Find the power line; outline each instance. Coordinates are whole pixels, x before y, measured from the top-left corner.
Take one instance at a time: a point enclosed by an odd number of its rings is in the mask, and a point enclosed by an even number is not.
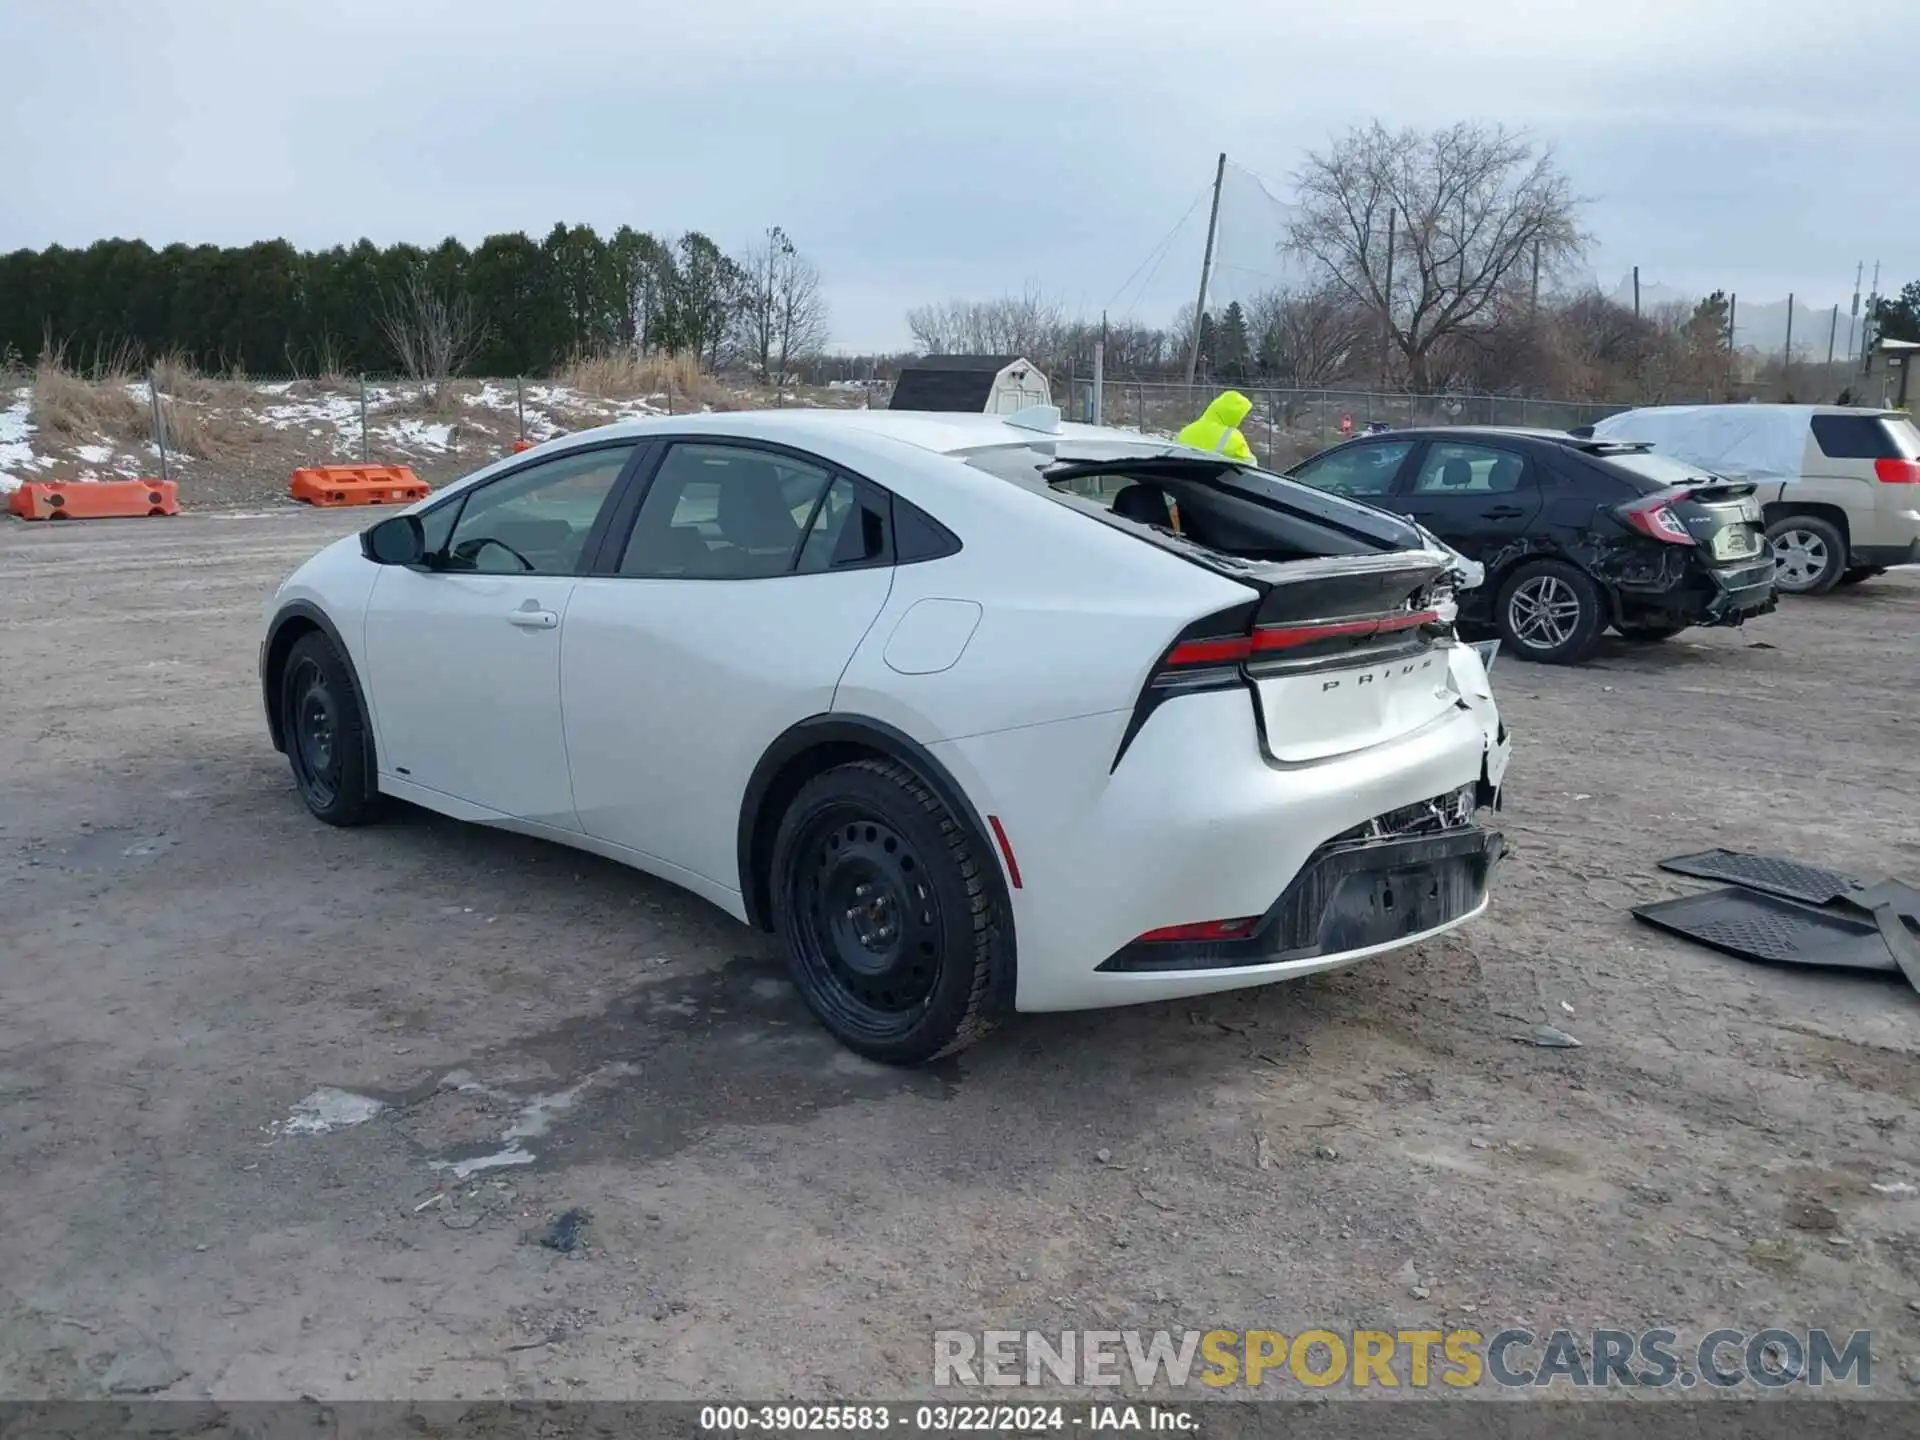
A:
[[[1124,318],[1129,316],[1157,274],[1178,235],[1208,195],[1211,187],[1207,186],[1198,191],[1187,210],[1161,241],[1136,268],[1117,290],[1105,309],[1110,311],[1144,269],[1152,267],[1136,293],[1133,304],[1120,312]]]

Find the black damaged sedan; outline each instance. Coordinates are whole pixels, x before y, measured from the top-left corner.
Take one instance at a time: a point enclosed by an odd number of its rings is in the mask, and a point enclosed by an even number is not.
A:
[[[1578,663],[1591,656],[1608,627],[1630,640],[1658,642],[1694,625],[1735,625],[1774,609],[1773,559],[1752,484],[1725,481],[1634,443],[1600,441],[1557,431],[1443,426],[1362,437],[1323,452],[1288,472],[1296,481],[1407,516],[1486,569],[1484,584],[1461,597],[1463,626],[1493,631],[1517,656],[1549,663]]]

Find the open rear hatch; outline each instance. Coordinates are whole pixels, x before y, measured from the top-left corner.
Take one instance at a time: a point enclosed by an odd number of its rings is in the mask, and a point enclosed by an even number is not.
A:
[[[1422,728],[1457,704],[1445,647],[1453,641],[1453,576],[1459,557],[1427,546],[1423,533],[1403,519],[1275,477],[1181,456],[1061,460],[1044,471],[1048,483],[1113,478],[1160,487],[1179,505],[1187,534],[1136,522],[1079,499],[1088,512],[1244,585],[1258,598],[1194,623],[1176,639],[1153,671],[1120,754],[1155,707],[1168,698],[1201,690],[1244,686],[1251,691],[1266,752],[1277,763],[1307,763],[1366,749]]]

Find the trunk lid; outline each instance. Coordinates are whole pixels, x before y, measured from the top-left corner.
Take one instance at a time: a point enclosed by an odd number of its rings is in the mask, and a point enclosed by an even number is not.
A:
[[[1230,681],[1244,683],[1252,694],[1266,753],[1280,764],[1308,763],[1369,748],[1421,728],[1458,703],[1450,684],[1451,602],[1447,581],[1452,557],[1423,550],[1260,564],[1220,564],[1220,569],[1258,592],[1257,600],[1199,623],[1173,645],[1151,685],[1163,694]],[[1189,558],[1208,563],[1204,551]]]
[[[1749,564],[1765,552],[1767,545],[1761,507],[1752,484],[1741,482],[1693,483],[1679,496],[1668,502],[1710,564],[1716,566]]]
[[[1255,649],[1245,669],[1256,693],[1268,753],[1282,763],[1304,763],[1362,750],[1423,727],[1454,705],[1445,650],[1438,642],[1451,630],[1434,594],[1450,567],[1450,558],[1421,550],[1369,557],[1290,562],[1264,578],[1271,586],[1256,609]]]

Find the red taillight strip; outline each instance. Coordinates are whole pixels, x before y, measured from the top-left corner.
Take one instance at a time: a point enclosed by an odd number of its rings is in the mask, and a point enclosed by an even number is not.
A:
[[[1002,823],[997,815],[988,815],[987,819],[1004,859],[1012,888],[1017,889],[1023,888],[1021,874]]]
[[[1134,943],[1204,942],[1242,939],[1250,935],[1261,918],[1256,916],[1177,925],[1154,930],[1138,936]]]
[[[1880,483],[1895,484],[1920,484],[1920,460],[1882,458],[1875,461],[1876,478]]]
[[[1182,642],[1169,653],[1166,663],[1171,666],[1228,664],[1245,661],[1255,654],[1292,648],[1334,638],[1374,636],[1439,623],[1438,612],[1428,610],[1363,619],[1310,622],[1302,624],[1258,627],[1251,636],[1214,638]]]

